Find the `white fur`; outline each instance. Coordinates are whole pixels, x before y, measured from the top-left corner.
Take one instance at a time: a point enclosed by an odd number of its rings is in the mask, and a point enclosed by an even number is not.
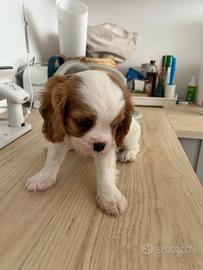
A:
[[[117,160],[119,160],[121,162],[126,162],[135,160],[136,156],[139,151],[139,146],[140,130],[140,126],[138,122],[138,121],[133,118],[132,117],[132,122],[129,131],[124,140],[124,146],[120,149],[119,150],[117,154]]]
[[[127,207],[127,202],[125,198],[121,193],[116,186],[117,171],[116,170],[116,151],[111,129],[110,125],[113,120],[121,110],[124,105],[124,101],[122,91],[117,85],[115,85],[106,73],[101,71],[85,71],[77,74],[82,78],[84,83],[80,90],[81,95],[84,101],[97,115],[97,122],[93,129],[92,129],[83,136],[79,138],[67,136],[63,143],[49,144],[48,148],[47,157],[44,167],[35,175],[29,178],[26,185],[27,190],[31,191],[40,190],[44,190],[53,185],[56,181],[56,177],[60,166],[69,150],[73,149],[79,154],[92,156],[94,159],[97,175],[97,201],[101,209],[107,213],[115,216],[125,211]],[[138,141],[140,136],[140,127],[138,122],[133,119],[128,133],[124,141],[124,145],[117,153],[117,159],[122,162],[133,161],[136,157],[139,147]],[[98,153],[93,151],[93,142],[104,142],[106,145],[104,150]]]
[[[83,81],[83,84],[80,90],[80,93],[85,103],[96,113],[97,117],[97,122],[93,129],[92,129],[79,139],[74,137],[70,138],[75,150],[80,154],[85,155],[89,155],[94,156],[95,152],[93,151],[92,144],[96,142],[104,142],[106,145],[105,149],[101,153],[102,155],[107,153],[111,149],[113,141],[111,129],[110,125],[113,120],[120,112],[124,105],[124,101],[122,91],[117,85],[115,85],[106,73],[102,71],[88,71],[77,73],[77,75],[81,77]]]
[[[64,143],[58,143],[54,144],[48,144],[47,147],[47,156],[45,164],[43,168],[35,175],[29,178],[26,184],[26,186],[27,190],[31,191],[38,190],[44,190],[52,186],[56,181],[56,177],[61,164],[65,158],[66,154],[70,149],[67,144],[64,147]]]
[[[77,73],[83,80],[84,84],[80,90],[80,92],[85,102],[96,112],[99,119],[100,124],[108,125],[108,122],[112,120],[108,118],[113,118],[113,119],[117,116],[124,104],[123,94],[121,89],[116,85],[112,81],[105,72],[101,71],[90,71],[80,72],[82,73]]]

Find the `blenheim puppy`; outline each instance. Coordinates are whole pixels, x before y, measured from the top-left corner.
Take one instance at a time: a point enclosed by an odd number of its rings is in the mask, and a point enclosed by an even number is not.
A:
[[[41,98],[40,112],[44,120],[42,131],[46,139],[51,142],[48,147],[47,157],[44,167],[35,175],[28,179],[26,187],[28,191],[44,190],[55,184],[58,171],[60,166],[69,150],[74,150],[79,154],[93,157],[96,167],[97,189],[97,202],[101,209],[107,213],[115,216],[124,212],[127,207],[127,201],[116,186],[117,171],[116,170],[116,160],[126,162],[135,160],[139,147],[138,141],[140,134],[140,127],[137,121],[132,117],[133,111],[133,105],[130,99],[130,93],[126,87],[115,77],[111,74],[103,71],[89,70],[72,75],[52,77],[47,83]]]

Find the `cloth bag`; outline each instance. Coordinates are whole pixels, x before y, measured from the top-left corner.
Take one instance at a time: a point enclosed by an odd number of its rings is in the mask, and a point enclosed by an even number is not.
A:
[[[133,53],[135,49],[138,40],[139,34],[134,32],[129,32],[112,23],[107,22],[103,24],[97,25],[89,25],[87,35],[87,56],[97,58],[110,58],[117,62],[117,63],[121,63],[127,60]]]

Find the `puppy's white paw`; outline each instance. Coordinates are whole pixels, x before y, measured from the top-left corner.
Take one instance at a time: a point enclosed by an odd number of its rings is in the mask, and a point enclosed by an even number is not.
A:
[[[136,149],[131,150],[129,149],[122,150],[117,153],[117,160],[121,162],[130,162],[135,160],[136,158],[136,156],[139,151],[139,146],[137,146]]]
[[[119,190],[114,194],[113,194],[110,196],[103,193],[98,193],[96,199],[99,206],[103,211],[109,215],[116,216],[125,212],[127,208],[127,201],[125,197],[121,194]]]
[[[45,173],[40,172],[35,175],[29,178],[28,179],[26,183],[26,189],[29,191],[40,191],[48,189],[50,187],[55,184],[56,180],[56,178],[52,176]]]

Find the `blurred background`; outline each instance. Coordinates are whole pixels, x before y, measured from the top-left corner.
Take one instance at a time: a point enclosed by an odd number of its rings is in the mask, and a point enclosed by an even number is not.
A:
[[[176,56],[177,62],[177,69],[175,82],[177,86],[177,92],[180,98],[185,98],[187,86],[193,74],[198,77],[200,64],[203,60],[203,0],[173,0],[169,1],[165,0],[104,0],[100,1],[96,0],[83,0],[87,4],[89,9],[88,20],[88,24],[97,24],[109,21],[114,23],[129,31],[133,31],[140,34],[139,41],[135,51],[131,58],[119,67],[125,74],[129,66],[134,67],[139,66],[143,63],[148,62],[152,59],[158,60],[162,55],[169,54]],[[38,61],[46,62],[50,56],[59,53],[59,47],[55,0],[25,0],[26,14],[29,21],[31,55],[36,57]],[[25,61],[25,50],[24,25],[22,11],[22,0],[1,0],[0,17],[0,31],[1,35],[0,52],[0,65],[16,65],[21,59]]]

